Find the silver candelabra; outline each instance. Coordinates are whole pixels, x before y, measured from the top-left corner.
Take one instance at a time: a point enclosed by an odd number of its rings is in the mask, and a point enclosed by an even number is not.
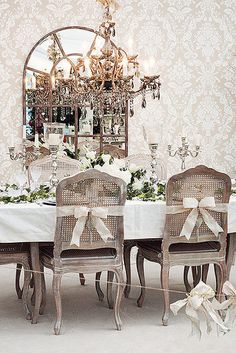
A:
[[[186,166],[185,163],[185,159],[189,156],[193,157],[194,158],[198,156],[200,150],[200,146],[198,145],[195,146],[195,150],[191,151],[187,142],[186,137],[182,137],[181,139],[182,145],[179,147],[174,151],[172,149],[172,145],[168,145],[168,150],[169,156],[173,157],[178,156],[181,160],[181,170],[185,170]]]
[[[59,146],[57,145],[50,145],[49,148],[51,154],[52,162],[52,173],[50,177],[50,185],[54,188],[56,187],[59,181],[59,179],[57,177],[57,166],[58,168],[57,161],[57,155],[59,148]]]
[[[33,149],[33,151],[27,151],[26,139],[23,139],[22,147],[22,151],[18,152],[15,152],[15,147],[13,146],[8,148],[9,150],[9,155],[11,160],[16,161],[22,161],[23,170],[25,170],[27,160],[35,160],[39,158],[40,154],[40,148],[34,146]]]
[[[151,159],[152,157],[151,164],[151,175],[150,180],[153,184],[157,184],[158,182],[158,176],[156,171],[157,163],[157,153],[158,143],[149,143],[149,147],[151,154]]]

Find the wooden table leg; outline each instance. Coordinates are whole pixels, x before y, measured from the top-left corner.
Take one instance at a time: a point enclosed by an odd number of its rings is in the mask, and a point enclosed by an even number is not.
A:
[[[34,277],[34,283],[35,289],[34,287],[35,295],[35,304],[33,312],[32,320],[32,324],[36,324],[38,320],[40,307],[42,298],[42,290],[41,275],[40,270],[39,249],[39,244],[36,242],[34,242],[30,244],[31,259],[32,268]]]

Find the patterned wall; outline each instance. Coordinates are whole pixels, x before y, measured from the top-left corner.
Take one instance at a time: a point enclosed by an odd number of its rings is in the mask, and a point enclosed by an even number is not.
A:
[[[150,71],[161,73],[162,95],[160,103],[151,100],[146,109],[140,108],[140,101],[136,100],[136,112],[134,117],[130,119],[129,140],[129,153],[145,152],[148,150],[142,134],[142,124],[156,128],[160,133],[159,155],[167,161],[169,174],[180,170],[180,161],[175,158],[167,158],[167,144],[171,142],[176,146],[183,132],[189,137],[190,145],[195,143],[197,134],[201,135],[202,152],[198,158],[189,161],[188,166],[204,163],[236,176],[235,150],[236,146],[235,89],[233,79],[235,73],[234,62],[235,47],[234,43],[236,3],[232,0],[119,0],[121,8],[115,15],[117,26],[117,36],[116,41],[119,45],[138,53],[140,62],[153,58],[149,64]],[[22,107],[21,102],[22,72],[25,59],[32,46],[44,35],[51,30],[70,25],[79,25],[97,28],[102,12],[101,7],[93,0],[0,0],[0,41],[1,45],[0,60],[0,177],[6,179],[13,169],[7,155],[7,142],[10,134],[14,135],[16,143],[21,142]]]

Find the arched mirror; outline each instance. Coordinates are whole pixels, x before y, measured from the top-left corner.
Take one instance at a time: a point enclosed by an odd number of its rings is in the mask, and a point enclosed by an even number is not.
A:
[[[98,107],[86,104],[82,102],[76,88],[76,78],[86,70],[83,59],[92,48],[101,49],[104,44],[104,38],[92,29],[76,26],[71,27],[67,27],[56,30],[44,36],[32,49],[29,54],[25,63],[23,75],[23,124],[26,125],[26,135],[28,139],[33,141],[35,133],[38,133],[42,141],[44,140],[45,128],[45,124],[53,122],[65,123],[65,133],[64,142],[69,144],[71,150],[76,157],[81,145],[85,142],[103,151],[107,145],[112,145],[124,150],[124,154],[128,155],[128,130],[127,107],[118,113],[112,110],[106,111],[104,109],[103,119],[99,118]]]

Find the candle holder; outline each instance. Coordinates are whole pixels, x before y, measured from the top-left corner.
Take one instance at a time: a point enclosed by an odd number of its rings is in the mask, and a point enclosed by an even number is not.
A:
[[[27,161],[30,160],[32,161],[38,159],[40,155],[40,148],[34,146],[33,149],[33,151],[27,151],[26,140],[27,139],[23,139],[22,147],[22,151],[18,152],[15,152],[15,147],[13,146],[8,148],[9,150],[9,155],[11,160],[16,161],[21,161],[22,163],[23,170],[25,170]]]
[[[58,184],[59,180],[57,177],[57,166],[58,168],[57,161],[57,155],[59,148],[59,146],[57,145],[50,145],[49,147],[51,155],[52,161],[52,173],[49,180],[50,180],[50,183],[51,187],[56,188],[57,184]]]
[[[148,143],[151,154],[151,159],[152,157],[151,164],[151,175],[150,180],[153,184],[157,184],[158,182],[158,176],[156,171],[157,163],[157,153],[158,143]]]
[[[179,147],[174,151],[172,150],[172,146],[170,145],[168,145],[168,152],[170,157],[173,157],[178,156],[181,160],[181,170],[185,170],[186,166],[185,163],[185,159],[189,156],[193,157],[193,158],[197,157],[200,151],[200,146],[198,145],[195,146],[195,150],[191,151],[187,142],[186,137],[181,137],[181,139],[182,145]]]

